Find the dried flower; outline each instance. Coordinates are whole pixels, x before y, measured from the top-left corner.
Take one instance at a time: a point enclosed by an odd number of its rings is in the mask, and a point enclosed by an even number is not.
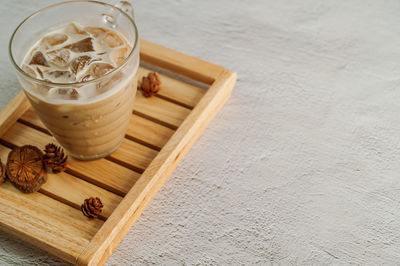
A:
[[[161,81],[158,73],[156,72],[152,72],[154,73],[149,73],[147,77],[144,76],[139,84],[139,88],[142,92],[142,94],[146,97],[150,97],[156,94],[161,88]]]

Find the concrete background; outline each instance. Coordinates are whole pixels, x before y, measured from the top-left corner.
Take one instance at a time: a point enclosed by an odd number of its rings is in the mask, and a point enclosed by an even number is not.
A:
[[[400,63],[400,2],[364,0],[328,1],[311,0],[295,1],[238,0],[200,1],[178,0],[137,0],[135,4],[138,25],[143,38],[224,66],[238,72],[238,83],[231,98],[123,241],[109,260],[108,265],[147,265],[152,264],[175,265],[245,265],[274,263],[285,265],[358,265],[397,264],[400,260]],[[55,1],[1,0],[0,71],[0,108],[4,107],[19,89],[7,52],[7,44],[12,31],[22,19],[32,12]],[[0,264],[49,265],[64,264],[60,260],[4,233],[0,233]]]

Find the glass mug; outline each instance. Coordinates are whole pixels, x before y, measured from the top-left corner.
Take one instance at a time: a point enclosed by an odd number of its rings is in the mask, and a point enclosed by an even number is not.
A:
[[[139,64],[139,41],[137,28],[133,20],[133,10],[128,2],[122,1],[115,6],[99,2],[85,1],[71,1],[52,5],[33,14],[24,20],[17,28],[11,37],[9,49],[11,60],[16,70],[18,79],[33,108],[42,122],[55,138],[72,157],[83,160],[90,160],[105,157],[117,149],[123,140],[131,118],[137,85],[136,75]],[[92,80],[73,83],[55,83],[34,78],[22,70],[21,65],[25,56],[36,42],[46,34],[62,26],[75,22],[85,26],[97,26],[114,30],[125,37],[131,47],[125,60],[122,64],[103,76]],[[82,100],[78,98],[64,99],[60,100],[46,95],[52,92],[60,93],[73,90],[92,90],[96,90],[96,96]],[[132,12],[132,17],[125,12]]]

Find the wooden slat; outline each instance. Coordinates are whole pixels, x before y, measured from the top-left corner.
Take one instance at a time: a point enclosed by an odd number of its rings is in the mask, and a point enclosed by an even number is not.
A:
[[[224,70],[224,68],[211,63],[176,51],[144,40],[140,40],[140,56],[142,61],[164,68],[202,82],[211,85],[215,80]]]
[[[156,149],[160,150],[172,135],[174,131],[166,127],[144,118],[137,115],[133,114],[126,134],[128,138],[134,139],[142,142]],[[40,129],[44,131],[48,132],[43,124],[31,106],[19,119],[25,123]]]
[[[17,190],[8,180],[6,183],[0,185],[0,226],[2,230],[13,234],[24,240],[29,242],[36,246],[62,258],[72,263],[74,263],[79,255],[88,244],[90,240],[103,224],[101,220],[97,219],[91,220],[82,215],[80,211],[73,208],[58,201],[52,199],[40,193],[24,194]]]
[[[137,115],[133,114],[126,134],[128,138],[133,138],[144,142],[158,149],[161,149],[173,134],[174,131],[166,127]]]
[[[0,112],[0,136],[4,134],[18,119],[29,107],[30,105],[23,91],[20,91],[16,97]]]
[[[143,96],[141,92],[138,91],[136,97],[134,108],[135,113],[163,124],[170,127],[174,129],[178,128],[183,121],[189,114],[191,110],[187,108],[178,105],[156,97],[151,97],[147,98]]]
[[[192,112],[179,128],[163,149],[146,170],[134,186],[124,198],[117,208],[94,237],[87,248],[79,257],[77,261],[78,265],[96,265],[103,264],[117,246],[123,237],[151,200],[192,146],[211,120],[229,97],[236,81],[236,74],[226,70],[220,76]]]
[[[147,147],[130,140],[124,139],[122,143],[118,149],[110,155],[109,154],[109,158],[119,162],[129,168],[137,169],[142,172],[151,162],[156,156],[159,153],[153,149]]]
[[[79,176],[88,181],[106,188],[120,195],[125,195],[137,180],[140,175],[137,173],[127,168],[114,163],[105,159],[101,159],[93,161],[80,161],[70,157],[68,165],[68,172],[72,173],[75,175]],[[19,146],[30,144],[35,145],[39,147],[43,147],[50,142],[57,143],[52,137],[44,133],[20,123],[16,123],[0,138],[5,141],[14,145]]]
[[[122,199],[120,196],[77,178],[66,173],[53,174],[49,172],[47,182],[41,187],[40,192],[70,205],[78,209],[85,199],[91,197],[98,197],[102,200],[104,207],[100,217],[105,218],[109,217],[114,209],[115,209]],[[4,146],[0,145],[0,157],[3,162],[7,162],[8,153],[12,150]]]
[[[193,108],[200,100],[205,93],[205,90],[198,87],[193,86],[189,84],[172,78],[162,74],[160,74],[160,79],[162,83],[162,88],[157,95],[175,102],[181,104],[186,107]],[[147,74],[153,71],[143,67],[140,67],[138,71],[138,76],[140,81],[143,76],[149,75]]]
[[[46,131],[47,133],[48,131],[44,125],[41,121],[36,113],[31,106],[26,110],[26,111],[19,119],[19,120],[25,122],[23,123],[28,123],[28,124]]]

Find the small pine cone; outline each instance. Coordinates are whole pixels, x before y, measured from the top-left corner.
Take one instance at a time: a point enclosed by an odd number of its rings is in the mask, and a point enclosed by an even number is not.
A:
[[[156,94],[161,88],[161,81],[158,73],[156,72],[152,72],[154,73],[149,73],[147,77],[143,77],[142,80],[139,85],[139,89],[141,90],[143,95],[146,97],[150,97]]]
[[[6,170],[5,172],[5,168],[2,163],[0,159],[0,183],[3,183],[5,180],[6,179],[5,174]]]
[[[81,206],[81,210],[84,215],[89,218],[95,218],[101,213],[103,206],[103,205],[100,199],[97,197],[95,198],[91,197],[89,198],[84,200],[84,202]]]
[[[44,152],[43,161],[47,167],[51,168],[53,172],[53,173],[58,174],[56,173],[64,172],[66,169],[68,156],[65,156],[63,149],[51,143],[51,144],[46,145]]]

